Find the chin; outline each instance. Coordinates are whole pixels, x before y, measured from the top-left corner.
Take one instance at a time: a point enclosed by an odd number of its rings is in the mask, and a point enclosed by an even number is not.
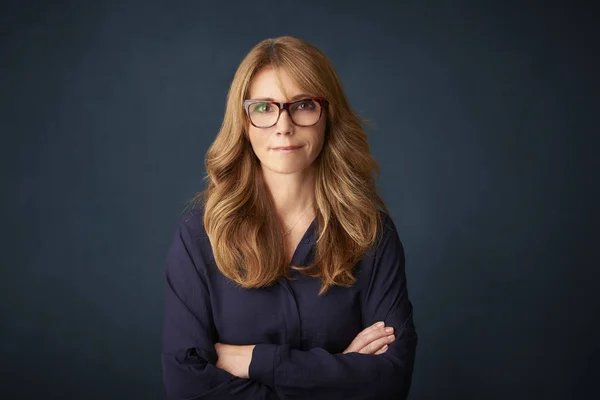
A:
[[[291,163],[287,164],[281,163],[276,164],[263,164],[263,168],[275,173],[284,174],[291,174],[301,172],[306,169],[308,165],[297,163]]]

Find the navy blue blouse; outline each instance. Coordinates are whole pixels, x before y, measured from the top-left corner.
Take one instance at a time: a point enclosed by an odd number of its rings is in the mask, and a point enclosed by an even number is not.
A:
[[[356,284],[350,288],[332,286],[324,296],[318,296],[320,280],[304,276],[300,271],[292,270],[293,281],[282,277],[273,287],[258,289],[241,288],[221,274],[216,265],[209,240],[203,226],[202,211],[192,210],[183,215],[172,240],[165,265],[166,299],[162,337],[162,359],[163,379],[168,397],[172,399],[362,399],[405,399],[410,389],[417,341],[405,274],[404,250],[393,221],[383,212],[383,237],[380,247],[366,252],[355,268]],[[378,321],[393,327],[396,339],[382,355],[371,355],[356,353],[341,354],[359,332]],[[249,370],[249,379],[239,378],[215,366],[218,357],[214,347],[215,342],[237,345],[255,345]],[[292,265],[309,265],[313,258],[317,231],[315,218],[306,231],[293,256]]]

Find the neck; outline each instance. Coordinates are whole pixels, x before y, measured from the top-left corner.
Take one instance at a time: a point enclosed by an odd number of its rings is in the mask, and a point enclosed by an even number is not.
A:
[[[309,217],[312,221],[312,210],[308,209],[314,200],[314,190],[316,171],[314,168],[307,168],[306,170],[292,174],[285,174],[275,173],[263,168],[262,173],[265,184],[272,196],[276,212],[285,222],[298,216],[306,210],[304,217]]]

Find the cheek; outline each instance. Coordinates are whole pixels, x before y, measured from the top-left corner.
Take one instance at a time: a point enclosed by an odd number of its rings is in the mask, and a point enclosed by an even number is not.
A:
[[[266,135],[264,135],[264,132],[254,132],[250,131],[249,136],[251,147],[253,152],[258,159],[261,164],[268,164],[270,157],[268,147],[268,143]]]
[[[315,146],[314,151],[318,154],[320,153],[323,147],[325,140],[326,132],[325,134],[325,129],[323,126],[319,131],[315,133],[314,146]]]
[[[248,137],[252,147],[255,153],[258,154],[262,152],[265,144],[264,142],[264,138],[260,134],[256,132],[252,129],[251,128],[248,132]]]

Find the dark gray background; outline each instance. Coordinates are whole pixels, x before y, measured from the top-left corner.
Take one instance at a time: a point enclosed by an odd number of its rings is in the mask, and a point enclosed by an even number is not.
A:
[[[540,8],[526,2],[325,2],[300,0],[256,2],[152,1],[4,2],[0,15],[1,65],[2,201],[1,398],[163,399],[159,351],[163,304],[163,262],[176,222],[188,199],[203,188],[203,158],[221,123],[227,91],[237,65],[254,44],[265,38],[286,35],[299,36],[319,46],[333,61],[353,107],[371,123],[367,128],[372,151],[382,168],[380,187],[405,244],[410,294],[415,308],[415,321],[420,338],[410,399],[542,399],[591,398],[599,373],[597,270],[598,264],[598,87],[592,84],[597,54],[593,12],[574,5],[553,3]]]

